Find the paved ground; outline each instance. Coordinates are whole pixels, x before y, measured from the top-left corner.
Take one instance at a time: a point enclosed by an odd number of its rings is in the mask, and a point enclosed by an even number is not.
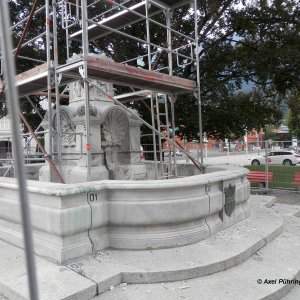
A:
[[[132,284],[116,286],[111,290],[101,295],[94,298],[95,300],[108,299],[120,299],[124,300],[127,299],[131,300],[136,299],[156,299],[160,298],[154,292],[160,290],[162,291],[160,295],[161,299],[179,299],[184,298],[187,300],[196,300],[200,292],[196,289],[200,286],[199,282],[204,283],[206,282],[208,287],[213,281],[201,277],[186,281],[186,280],[179,282],[142,285],[138,285]],[[279,213],[282,216],[288,216],[295,213],[295,211],[300,209],[300,192],[277,190],[270,190],[267,196],[277,196],[277,203],[272,204],[272,210]],[[300,287],[297,286],[281,300],[295,300],[300,299]],[[47,274],[52,273],[55,277],[64,275],[69,270],[55,266],[59,269],[64,269],[64,273],[60,271],[58,275],[47,267]],[[287,239],[290,243],[299,245],[299,243],[289,239],[286,233],[280,236],[284,241],[283,245],[285,245]],[[235,272],[235,268],[229,270],[226,272],[231,274],[228,278],[234,276],[230,273]],[[136,298],[131,298],[131,292],[135,294],[140,291]],[[210,299],[214,300],[222,298],[216,298],[214,293],[211,299],[203,297],[202,299]],[[298,256],[294,253],[291,255],[285,255],[286,258]],[[273,261],[266,269],[267,274],[269,274],[269,267],[271,264],[274,268]],[[246,264],[253,264],[253,261],[248,260],[243,263]],[[238,269],[242,267],[237,266],[237,270],[239,271],[236,276],[240,276],[241,271]],[[192,294],[194,280],[195,282],[195,294]],[[8,298],[3,297],[0,293],[0,300],[7,300]],[[84,299],[80,297],[72,297],[67,299]],[[46,286],[43,286],[43,293],[47,292]],[[56,290],[58,287],[57,280],[54,283]],[[47,295],[44,299],[51,300]],[[267,248],[261,250],[259,253],[267,250]],[[127,292],[129,297],[123,297]],[[278,247],[275,247],[271,252],[276,250]],[[245,270],[250,270],[249,265]],[[178,297],[173,297],[176,292]],[[27,281],[23,284],[27,287]],[[19,285],[19,281],[15,283],[19,286]],[[235,299],[230,297],[226,299]],[[80,277],[83,281],[85,278]],[[291,270],[291,267],[286,270]],[[53,284],[50,288],[53,289]],[[208,293],[208,290],[203,292]],[[145,298],[145,295],[150,297]],[[144,285],[145,290],[142,289]],[[259,195],[254,197],[260,197]],[[268,258],[270,255],[266,255]],[[9,298],[14,300],[14,298]]]
[[[280,201],[295,200],[295,204],[291,205],[284,203],[270,203],[273,208],[269,210],[280,214],[285,220],[285,231],[283,233],[257,252],[247,260],[234,267],[218,273],[214,273],[210,275],[181,281],[146,284],[131,284],[123,283],[118,286],[111,286],[110,290],[94,298],[94,300],[126,300],[141,299],[154,300],[158,299],[171,300],[179,300],[183,299],[190,300],[203,299],[207,300],[258,299],[271,299],[294,300],[300,299],[300,290],[297,286],[289,293],[285,297],[281,298],[286,293],[281,287],[280,283],[276,284],[261,284],[256,278],[269,278],[273,279],[278,278],[291,278],[299,276],[297,265],[299,260],[295,259],[299,252],[299,232],[300,226],[298,218],[292,217],[298,208],[296,204],[298,195],[287,193],[279,193]],[[258,194],[251,203],[263,203]],[[296,270],[292,275],[288,273],[295,269]],[[272,289],[277,289],[275,293]],[[285,288],[291,288],[289,285]]]
[[[294,191],[276,190],[269,190],[271,191],[267,194],[271,196],[276,196],[277,200],[277,203],[282,203],[292,205],[300,205],[300,191]]]

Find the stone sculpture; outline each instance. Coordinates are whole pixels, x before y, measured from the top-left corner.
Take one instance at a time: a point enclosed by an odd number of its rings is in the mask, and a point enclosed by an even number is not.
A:
[[[90,180],[113,179],[146,179],[146,168],[139,158],[140,148],[140,128],[141,124],[139,120],[131,116],[127,111],[113,103],[113,102],[107,95],[113,96],[113,88],[112,84],[93,79],[93,84],[89,88],[90,143],[91,169],[91,176]],[[58,139],[56,110],[53,114],[53,118],[50,122],[52,128],[53,138],[53,152],[54,160],[59,166],[65,181],[69,183],[83,182],[87,180],[87,155],[85,147],[87,143],[85,117],[86,109],[84,95],[84,85],[80,80],[69,84],[70,94],[69,106],[60,106],[60,137]],[[50,176],[50,171],[48,166],[44,166],[40,173],[40,180],[45,181],[54,181]],[[41,124],[45,129],[49,128],[49,121],[47,115]],[[58,146],[61,146],[62,158],[58,164],[57,160]],[[49,143],[49,133],[45,137],[46,147]],[[73,57],[78,60],[78,55]]]

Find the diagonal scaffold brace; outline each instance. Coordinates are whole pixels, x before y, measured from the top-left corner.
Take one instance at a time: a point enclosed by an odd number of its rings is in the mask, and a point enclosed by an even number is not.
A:
[[[100,87],[93,83],[90,79],[86,79],[89,84],[99,90],[103,93],[111,100],[117,105],[120,106],[127,112],[131,115],[139,120],[146,126],[162,137],[171,144],[175,147],[181,151],[190,159],[197,169],[203,173],[205,172],[206,167],[198,161],[196,160],[188,153],[177,143],[173,141],[173,140],[166,137],[159,131],[144,120],[138,115],[129,109],[124,105],[112,96],[110,95],[104,90]]]

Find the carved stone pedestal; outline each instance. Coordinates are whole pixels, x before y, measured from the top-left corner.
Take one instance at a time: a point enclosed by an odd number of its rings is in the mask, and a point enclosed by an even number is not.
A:
[[[47,115],[42,123],[42,127],[47,130],[51,123],[53,134],[53,151],[46,150],[53,153],[54,162],[62,175],[66,183],[75,183],[87,181],[88,170],[87,167],[87,151],[90,151],[90,160],[91,172],[90,181],[107,179],[132,180],[141,180],[146,178],[146,169],[144,165],[140,160],[140,130],[141,122],[130,113],[113,103],[111,99],[113,92],[112,84],[93,80],[94,85],[89,86],[90,143],[87,143],[85,117],[86,112],[85,104],[83,83],[79,81],[70,84],[70,100],[68,106],[60,106],[60,135],[58,134],[57,117],[57,111],[53,112],[52,120],[49,121]],[[57,181],[56,178],[50,178],[50,170],[47,165],[40,170],[40,181]],[[49,144],[49,134],[45,135],[45,144],[47,148]],[[61,160],[59,161],[59,148],[61,153]]]

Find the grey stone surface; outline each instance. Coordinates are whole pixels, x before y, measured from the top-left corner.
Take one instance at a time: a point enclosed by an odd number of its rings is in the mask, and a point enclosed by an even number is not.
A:
[[[64,266],[48,262],[42,258],[36,257],[36,266],[40,299],[47,300],[70,299],[86,300],[91,298],[96,295],[96,284],[90,280]],[[12,300],[27,299],[29,298],[24,251],[21,249],[1,241],[0,242],[0,254],[1,258],[0,263],[0,294],[7,298]]]
[[[168,283],[164,282],[153,284],[123,284],[112,288],[103,294],[94,298],[94,300],[107,300],[111,299],[118,300],[126,300],[145,299],[149,300],[156,299],[176,300],[185,299],[225,300],[240,299],[246,300],[265,299],[275,300],[280,299],[288,293],[295,285],[293,284],[286,284],[279,279],[300,280],[300,260],[298,259],[300,248],[300,222],[299,218],[291,217],[285,220],[286,231],[266,246],[258,251],[246,261],[233,268],[204,277],[187,280]],[[298,286],[295,291],[291,291],[290,295],[286,295],[288,300],[295,300],[300,298],[293,298],[298,295]],[[273,283],[268,283],[264,280],[274,280]],[[259,279],[263,281],[260,285],[258,282]]]
[[[298,217],[300,216],[300,206],[294,205],[290,205],[277,202],[272,205],[272,210],[278,213],[283,217],[285,218],[293,216]]]
[[[289,293],[287,295],[282,298],[282,300],[299,300],[300,298],[300,285],[295,286],[290,292],[289,290]]]
[[[105,250],[72,262],[67,266],[74,270],[83,269],[87,277],[98,283],[98,289],[100,293],[122,282],[131,283],[143,283],[164,282],[178,280],[183,280],[191,278],[204,276],[230,268],[244,261],[280,234],[282,230],[282,220],[280,216],[263,207],[257,207],[248,219],[241,222],[207,239],[196,244],[172,249],[166,249],[147,251],[123,251]]]
[[[208,237],[247,218],[249,214],[248,199],[250,195],[250,184],[245,178],[248,171],[242,168],[229,170],[169,180],[146,180],[142,181],[106,180],[84,183],[68,184],[28,181],[28,186],[34,236],[35,251],[39,255],[55,262],[64,263],[72,259],[91,253],[92,249],[101,250],[110,247],[117,249],[152,249],[176,247],[195,243]],[[11,178],[2,178],[0,182],[1,193],[0,198],[0,238],[18,246],[22,247],[22,232],[20,208],[16,180]],[[230,186],[235,186],[235,207],[230,216],[226,214],[224,190]]]
[[[260,195],[251,195],[250,199],[250,203],[253,204],[257,205],[261,205],[269,208],[272,207],[273,204],[277,202],[277,198],[274,196],[268,196],[264,195],[263,197]]]
[[[257,285],[256,280],[260,278],[274,279],[279,278],[292,278],[299,275],[300,263],[297,259],[300,245],[300,231],[299,218],[291,217],[285,219],[285,232],[281,234],[283,227],[282,219],[279,213],[261,206],[263,201],[256,203],[252,200],[254,212],[249,218],[218,233],[206,240],[193,245],[169,249],[134,251],[108,250],[97,252],[92,255],[76,260],[65,266],[54,264],[37,257],[37,267],[41,299],[92,299],[96,300],[109,299],[117,300],[152,299],[187,299],[191,300],[200,299],[263,299],[281,299],[293,286],[280,284],[274,285]],[[4,297],[15,300],[28,298],[25,266],[23,249],[0,242],[0,294]],[[99,292],[108,291],[96,296],[96,284]],[[296,290],[291,292],[290,297],[297,294]],[[292,300],[297,298],[286,298]]]

